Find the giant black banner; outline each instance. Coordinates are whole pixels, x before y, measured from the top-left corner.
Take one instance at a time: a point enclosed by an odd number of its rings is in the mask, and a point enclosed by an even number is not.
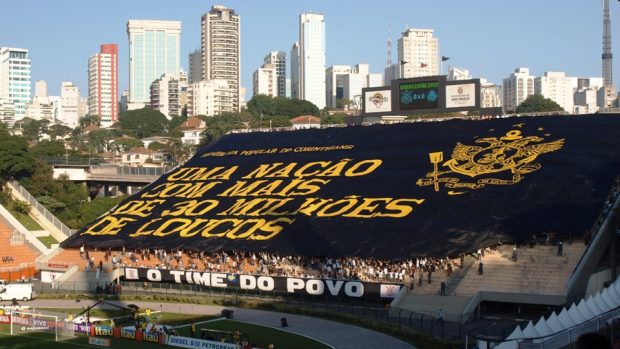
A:
[[[215,251],[224,250],[265,251],[288,255],[345,257],[352,256],[398,259],[419,256],[446,256],[475,250],[484,245],[523,239],[550,230],[558,233],[580,235],[593,224],[620,169],[620,117],[616,115],[529,117],[474,121],[454,120],[441,122],[367,126],[229,135],[202,149],[184,165],[165,175],[62,243],[62,247],[92,246],[102,248],[158,248]]]
[[[134,268],[124,267],[124,280],[129,281],[186,284],[193,284],[208,287],[223,289],[236,289],[248,291],[285,293],[293,295],[314,296],[326,298],[360,300],[369,301],[389,301],[396,297],[401,287],[400,284],[364,282],[356,280],[340,280],[271,276],[250,275],[246,274],[231,274],[215,272],[205,272],[159,269]]]

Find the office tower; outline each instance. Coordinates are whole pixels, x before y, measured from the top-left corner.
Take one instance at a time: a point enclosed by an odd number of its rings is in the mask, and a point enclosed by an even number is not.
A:
[[[325,43],[325,23],[323,14],[309,13],[301,13],[300,18],[299,45],[300,77],[299,75],[299,98],[313,103],[320,109],[324,108],[326,104],[325,62],[326,58]]]
[[[346,100],[353,102],[361,98],[362,88],[382,86],[383,82],[382,75],[369,72],[369,64],[358,64],[354,66],[335,65],[326,69],[326,99],[328,107],[335,108],[339,106],[338,100]]]
[[[514,112],[520,103],[521,104],[530,95],[534,94],[534,77],[529,74],[529,68],[518,68],[507,78],[503,79],[503,106],[505,111]]]
[[[99,116],[101,127],[109,127],[118,121],[118,50],[117,44],[103,44],[100,48],[100,52],[93,55],[89,58],[88,71],[88,110],[90,114]]]
[[[180,43],[181,21],[135,20],[129,20],[127,24],[127,32],[129,39],[129,93],[128,110],[144,108],[150,101],[150,87],[152,82],[165,74],[177,75],[180,69]]]
[[[189,54],[189,60],[188,83],[190,84],[202,80],[202,67],[201,62],[202,58],[202,54],[200,50],[196,50]]]
[[[290,93],[290,97],[294,99],[301,99],[300,92],[300,56],[299,43],[297,42],[292,45],[290,54],[291,74],[290,82],[291,86]]]
[[[66,126],[73,128],[77,127],[79,123],[80,111],[80,92],[78,87],[71,82],[61,82],[60,111],[57,120],[64,124]]]
[[[240,37],[240,16],[233,10],[220,5],[214,5],[209,12],[204,14],[201,19],[201,26],[202,80],[224,80],[228,82],[229,95],[232,102],[225,105],[230,105],[230,109],[222,110],[235,112],[240,110],[240,52],[241,48]]]
[[[267,54],[264,59],[264,64],[270,64],[275,67],[275,71],[277,84],[276,95],[277,96],[285,97],[287,93],[286,90],[286,53],[282,51],[274,51]]]
[[[400,78],[409,78],[439,75],[439,43],[437,38],[433,37],[433,29],[417,29],[411,28],[404,31],[398,41],[398,63],[400,66]]]
[[[253,95],[257,95],[259,94],[266,95],[274,97],[277,96],[278,91],[277,70],[272,64],[264,64],[253,73]]]
[[[21,119],[25,116],[26,104],[30,102],[31,98],[31,61],[29,57],[27,49],[18,48],[0,47],[0,98],[8,99],[11,103],[5,103],[6,106],[12,104],[14,108],[14,120],[16,121]]]

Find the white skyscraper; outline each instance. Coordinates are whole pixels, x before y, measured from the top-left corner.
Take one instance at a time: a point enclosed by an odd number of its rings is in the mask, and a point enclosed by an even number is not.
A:
[[[503,79],[503,84],[502,88],[503,92],[503,98],[504,110],[510,112],[514,112],[520,103],[522,103],[529,96],[534,94],[534,77],[529,74],[529,68],[518,68],[507,78]]]
[[[71,82],[62,82],[61,89],[61,98],[59,115],[57,119],[65,125],[72,128],[78,127],[80,113],[80,92],[78,87]]]
[[[337,107],[338,100],[345,99],[352,102],[361,97],[361,88],[382,86],[383,80],[381,74],[374,74],[369,72],[369,64],[358,64],[354,66],[335,65],[326,69],[326,86],[327,92],[326,96],[327,106],[333,108]]]
[[[218,79],[228,81],[231,99],[230,108],[223,111],[231,111],[235,112],[240,110],[240,56],[241,46],[240,29],[241,25],[240,20],[240,16],[233,10],[221,5],[214,5],[210,11],[202,16],[201,21],[201,26],[202,80],[209,80]]]
[[[173,118],[181,115],[182,106],[181,106],[179,97],[180,93],[179,79],[173,76],[166,74],[164,74],[161,78],[154,81],[151,86],[151,108],[160,112],[166,116],[169,120]]]
[[[277,71],[276,67],[271,64],[263,64],[261,68],[257,69],[253,74],[253,95],[261,94],[276,97],[278,90]]]
[[[129,20],[127,24],[127,31],[129,39],[129,93],[128,110],[144,108],[150,101],[150,87],[152,82],[165,74],[176,76],[180,70],[180,43],[181,21],[133,20]]]
[[[299,43],[297,42],[293,44],[291,49],[290,56],[291,75],[290,80],[291,89],[290,90],[290,97],[294,99],[301,99],[300,92],[300,52]]]
[[[300,14],[299,48],[300,68],[299,91],[299,98],[313,103],[320,109],[324,108],[326,104],[326,89],[325,72],[326,50],[325,22],[323,14],[307,13]]]
[[[26,104],[30,102],[31,98],[31,61],[29,58],[27,49],[17,48],[0,47],[0,98],[8,99],[14,107],[14,120],[16,121],[21,119],[25,116]],[[3,105],[9,105],[9,102]]]
[[[541,95],[554,101],[564,109],[567,113],[573,113],[574,103],[574,96],[572,83],[572,79],[563,72],[545,72],[543,76],[534,78],[534,93]]]
[[[270,64],[275,67],[276,79],[277,83],[276,96],[280,96],[285,97],[287,92],[286,91],[286,53],[282,51],[274,51],[267,54],[264,59],[264,64]]]
[[[47,82],[44,80],[39,80],[35,82],[35,93],[34,98],[47,98],[48,96],[48,89]]]
[[[189,85],[188,98],[188,116],[195,116],[199,115],[212,116],[231,110],[232,106],[232,93],[229,88],[229,84],[227,80],[217,79],[211,80],[204,80]]]
[[[433,29],[418,29],[410,28],[402,33],[402,37],[398,39],[398,63],[401,67],[400,72],[400,78],[408,78],[439,75],[439,43],[437,38],[433,37]]]

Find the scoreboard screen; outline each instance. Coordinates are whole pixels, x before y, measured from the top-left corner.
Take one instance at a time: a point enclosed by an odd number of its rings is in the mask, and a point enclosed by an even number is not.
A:
[[[421,81],[401,83],[399,85],[399,104],[400,110],[429,109],[439,107],[439,88],[440,84],[438,80],[429,80],[427,81]]]

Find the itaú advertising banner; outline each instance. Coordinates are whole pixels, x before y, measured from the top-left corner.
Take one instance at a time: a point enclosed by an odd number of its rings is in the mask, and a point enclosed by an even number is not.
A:
[[[345,298],[360,300],[379,301],[395,298],[402,285],[390,283],[374,283],[355,280],[342,280],[265,276],[189,271],[158,269],[136,268],[125,267],[124,276],[126,281],[154,282],[161,283],[193,284],[217,288],[227,288],[256,291],[285,293],[309,296],[331,297],[340,299]]]
[[[364,114],[377,113],[388,113],[392,111],[391,104],[392,102],[391,91],[390,89],[381,90],[367,91],[364,92]]]
[[[453,108],[472,107],[476,106],[476,85],[473,83],[466,84],[453,84],[445,86],[446,92],[446,108]]]

